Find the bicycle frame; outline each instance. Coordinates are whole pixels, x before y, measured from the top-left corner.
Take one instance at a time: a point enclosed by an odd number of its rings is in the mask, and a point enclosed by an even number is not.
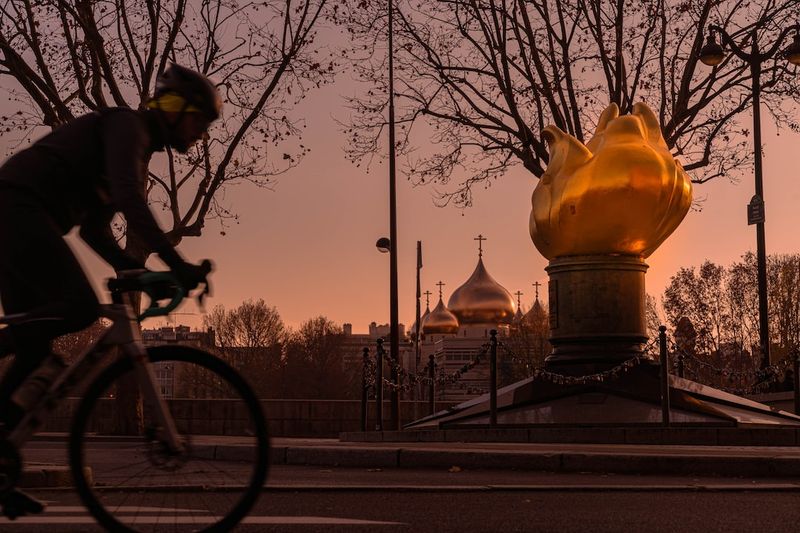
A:
[[[126,304],[101,305],[100,316],[113,322],[102,332],[97,340],[79,355],[77,359],[58,376],[45,393],[29,411],[6,439],[18,449],[32,436],[41,425],[46,414],[54,408],[79,384],[90,379],[92,369],[96,368],[100,359],[114,347],[119,347],[124,357],[130,358],[133,364],[140,392],[146,405],[151,408],[160,426],[159,439],[168,446],[169,452],[180,453],[183,449],[174,421],[160,392],[152,363],[148,359],[146,350],[141,337],[138,320],[131,307]],[[4,322],[9,322],[9,317],[5,317]]]

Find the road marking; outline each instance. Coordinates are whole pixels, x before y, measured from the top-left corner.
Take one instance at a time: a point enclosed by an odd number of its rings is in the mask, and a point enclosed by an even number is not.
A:
[[[158,507],[154,506],[122,506],[111,512],[126,524],[164,524],[169,525],[192,524],[212,524],[221,518],[209,514],[208,511],[198,509]],[[11,521],[4,517],[0,517],[0,526],[4,527],[16,525],[47,524],[95,524],[95,519],[86,513],[86,509],[81,506],[62,506],[54,505],[48,507],[42,515],[27,516]],[[241,522],[245,524],[277,525],[402,525],[398,522],[376,521],[350,518],[311,516],[248,516]],[[173,516],[172,513],[184,513]],[[144,516],[138,515],[145,512]]]
[[[147,513],[170,512],[193,513],[207,513],[207,511],[191,509],[154,507],[142,506],[122,506],[117,508],[113,508],[113,513],[137,513],[142,512]],[[82,506],[51,506],[47,505],[45,513],[49,514],[60,513],[86,513],[86,508]]]
[[[332,517],[306,516],[251,516],[243,519],[242,524],[275,525],[404,525],[400,522],[378,521]],[[54,516],[42,515],[21,517],[12,522],[5,518],[0,519],[0,524],[3,528],[15,525],[48,524],[90,524],[95,523],[94,519],[88,515],[78,516]],[[169,525],[192,524],[209,524],[219,520],[215,517],[197,516],[177,516],[173,517],[155,516],[137,516],[129,521],[123,520],[124,524],[160,524]]]

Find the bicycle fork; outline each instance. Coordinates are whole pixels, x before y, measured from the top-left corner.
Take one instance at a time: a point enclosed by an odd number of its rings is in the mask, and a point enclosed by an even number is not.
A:
[[[180,440],[174,420],[160,391],[152,362],[149,359],[142,339],[138,322],[131,308],[127,306],[109,306],[109,315],[116,314],[116,316],[109,316],[115,323],[109,334],[108,342],[120,346],[125,356],[132,361],[140,391],[145,405],[151,409],[159,426],[158,438],[166,445],[170,453],[178,454],[184,451],[184,445]],[[124,317],[116,313],[125,313]]]

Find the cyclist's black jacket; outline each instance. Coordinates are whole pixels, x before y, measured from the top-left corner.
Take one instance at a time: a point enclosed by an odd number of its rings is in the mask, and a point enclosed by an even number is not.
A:
[[[110,223],[115,213],[120,212],[125,216],[127,228],[171,266],[181,260],[160,228],[147,205],[144,188],[149,160],[153,152],[163,150],[161,130],[152,111],[138,111],[125,108],[112,108],[81,116],[59,127],[26,149],[14,155],[0,167],[0,186],[24,191],[38,198],[64,235],[77,225],[81,227],[80,236],[117,270],[140,267],[118,247],[111,231]]]

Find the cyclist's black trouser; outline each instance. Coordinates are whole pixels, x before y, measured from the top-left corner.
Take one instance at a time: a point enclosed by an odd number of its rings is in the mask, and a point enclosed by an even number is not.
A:
[[[67,333],[78,331],[90,325],[98,316],[99,304],[96,296],[80,265],[65,241],[60,230],[39,200],[26,192],[6,186],[0,180],[0,303],[5,314],[27,313],[31,318],[9,328],[15,349],[15,360],[0,382],[0,417],[6,412],[11,394],[50,352],[53,339]]]

